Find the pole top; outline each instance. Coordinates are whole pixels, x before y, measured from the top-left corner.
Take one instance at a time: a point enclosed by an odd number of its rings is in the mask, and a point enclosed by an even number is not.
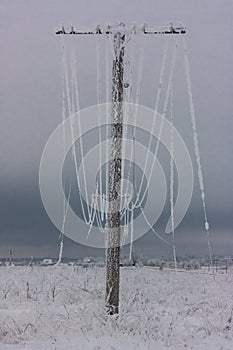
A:
[[[58,35],[102,35],[115,34],[119,32],[123,34],[186,34],[186,29],[183,25],[175,26],[171,23],[165,27],[159,28],[150,27],[145,24],[140,26],[132,25],[126,25],[123,23],[117,23],[119,24],[103,26],[97,25],[94,30],[90,29],[74,29],[74,26],[63,26],[55,33]]]

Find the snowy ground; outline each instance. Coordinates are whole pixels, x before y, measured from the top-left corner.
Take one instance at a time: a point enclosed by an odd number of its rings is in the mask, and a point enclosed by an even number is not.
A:
[[[215,276],[193,272],[185,272],[161,271],[151,268],[121,268],[121,310],[119,316],[107,316],[104,310],[104,284],[105,272],[104,268],[93,268],[87,269],[80,267],[58,266],[60,267],[26,267],[0,268],[0,350],[66,350],[119,350],[155,350],[169,349],[174,350],[186,349],[225,350],[232,349],[233,339],[233,296],[233,270],[226,275],[220,273]]]

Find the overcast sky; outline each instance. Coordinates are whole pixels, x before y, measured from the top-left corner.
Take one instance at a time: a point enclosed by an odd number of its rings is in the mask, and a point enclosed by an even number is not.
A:
[[[69,0],[42,0],[38,1],[24,0],[0,0],[0,41],[1,45],[0,68],[0,111],[1,115],[0,162],[1,171],[0,176],[0,257],[8,256],[9,247],[13,248],[16,256],[56,256],[58,252],[58,233],[45,213],[40,197],[38,179],[40,158],[45,144],[51,133],[61,120],[62,104],[62,62],[60,41],[55,34],[56,29],[62,24],[94,28],[99,23],[107,24],[122,21],[126,23],[146,24],[153,26],[161,26],[170,22],[177,23],[182,22],[187,28],[187,42],[190,62],[198,131],[206,192],[208,212],[210,220],[213,249],[216,254],[232,254],[233,240],[233,203],[232,199],[233,177],[233,129],[232,112],[233,72],[232,74],[233,50],[232,38],[233,32],[233,2],[229,0],[107,0],[91,1]],[[189,253],[202,255],[207,254],[207,246],[202,227],[203,220],[197,182],[195,182],[194,197],[184,222],[177,230],[177,245],[178,255]],[[80,45],[80,62],[88,62],[82,69],[81,106],[88,107],[96,101],[88,75],[91,70],[91,61],[87,59],[87,55],[91,55],[91,41],[86,42],[82,39]],[[172,253],[154,237],[151,232],[135,244],[136,253],[153,256]],[[66,238],[64,252],[65,256],[101,255],[101,251],[82,247]],[[145,80],[153,73],[153,57],[156,53],[146,46],[146,64],[143,75]],[[150,84],[147,91],[145,90],[139,102],[148,107],[153,106]],[[192,133],[186,125],[180,132],[184,131],[184,140],[191,146]],[[187,123],[181,119],[178,123]]]

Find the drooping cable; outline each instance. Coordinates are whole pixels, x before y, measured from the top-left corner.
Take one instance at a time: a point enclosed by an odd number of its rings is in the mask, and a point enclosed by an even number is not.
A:
[[[163,108],[161,121],[159,127],[158,136],[152,162],[149,172],[148,181],[148,186],[150,183],[151,179],[155,162],[156,161],[162,133],[164,120],[166,114],[169,101],[169,99],[171,87],[173,76],[176,61],[177,51],[177,44],[176,44],[173,51],[171,66],[168,80],[168,84],[165,96],[165,99]],[[141,199],[139,198],[140,194],[140,189],[137,196],[137,205],[134,207],[141,207],[142,203],[144,200],[146,195],[146,191],[144,191],[144,192]],[[147,153],[151,150],[149,149],[148,148]],[[154,127],[153,125],[152,129],[152,131]],[[156,116],[156,112],[155,110],[155,114]]]
[[[85,161],[84,164],[82,168],[84,185],[85,200],[88,214],[88,219],[86,216],[82,197],[80,191],[79,192],[81,205],[84,219],[88,225],[90,221],[91,209],[89,205],[88,191],[87,188],[87,178],[85,168]],[[77,111],[75,112],[79,112],[80,110],[79,87],[78,84],[77,70],[76,66],[78,66],[74,58],[74,60],[72,70],[73,72],[74,84],[76,104]],[[78,113],[77,117],[79,136],[80,149],[81,157],[82,161],[84,158],[84,152],[83,143],[82,130],[80,116]],[[77,160],[75,156],[75,167],[78,185],[79,186],[80,186],[79,175],[77,165]],[[73,126],[71,123],[71,128],[72,138],[73,136]],[[75,145],[73,142],[73,146],[75,154],[76,156]]]
[[[147,147],[147,153],[146,153],[144,169],[146,169],[148,165],[149,155],[153,138],[153,134],[155,129],[156,121],[156,115],[158,111],[158,108],[160,100],[161,93],[163,85],[165,68],[167,59],[168,45],[168,41],[165,41],[163,52],[162,62],[161,67],[159,81],[156,98],[154,112],[154,116],[152,126],[152,131],[150,135],[149,140]],[[137,205],[136,207],[139,207],[139,199],[142,189],[143,179],[141,179],[136,201]]]
[[[198,173],[198,177],[199,187],[201,195],[202,204],[204,215],[204,228],[206,232],[210,263],[212,266],[212,252],[210,238],[210,233],[206,207],[205,192],[203,176],[202,169],[200,154],[196,122],[196,117],[192,89],[191,78],[189,61],[188,57],[186,41],[183,35],[183,44],[184,52],[185,66],[186,80],[189,100],[189,104],[193,134],[194,149]]]
[[[78,169],[77,157],[76,152],[74,134],[74,126],[72,123],[71,116],[74,112],[72,109],[72,104],[71,97],[69,80],[68,71],[65,48],[64,49],[64,57],[63,61],[64,67],[65,82],[64,87],[68,110],[68,115],[70,128],[72,140],[72,153],[74,162],[76,178],[78,187],[78,192],[79,194],[82,211],[85,222],[88,223],[89,221],[90,214],[89,213],[89,207],[87,202],[88,214],[88,218],[87,218],[84,207],[83,200],[80,190],[80,185],[81,187]],[[76,91],[75,95],[76,101],[76,107],[78,103],[78,100],[77,91]],[[76,78],[73,85],[74,87],[75,85],[75,90],[77,90],[77,83]],[[72,69],[73,74],[72,75],[73,80],[75,75],[75,74],[73,70]],[[80,148],[83,148],[81,147],[82,141],[80,137],[80,139]],[[80,126],[79,131],[81,135],[81,126],[79,125]],[[85,185],[85,191],[87,194],[87,189]],[[80,125],[79,117],[78,121]],[[84,177],[84,183],[85,181],[85,175]],[[86,201],[88,200],[86,197]]]
[[[173,123],[174,118],[173,115],[173,90],[171,86],[170,101],[170,111],[171,127],[171,131],[170,152],[170,209],[171,217],[172,235],[173,253],[173,257],[175,270],[177,270],[176,247],[175,242],[175,235],[174,214],[174,160],[173,162],[174,154],[174,146]]]
[[[96,43],[96,54],[97,58],[96,63],[96,79],[97,99],[97,108],[98,128],[98,142],[99,148],[98,146],[99,152],[99,182],[100,200],[100,204],[101,218],[102,222],[104,220],[103,203],[103,197],[102,199],[103,193],[102,170],[102,131],[101,114],[99,106],[100,106],[101,102],[101,85],[100,81],[101,71],[101,67],[100,62],[101,64],[100,55],[100,39],[98,35],[97,34]]]

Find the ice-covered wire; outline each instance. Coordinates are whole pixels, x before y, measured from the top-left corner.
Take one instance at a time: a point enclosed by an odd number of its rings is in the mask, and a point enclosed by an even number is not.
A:
[[[164,75],[167,58],[168,46],[168,41],[165,41],[163,52],[162,63],[160,73],[159,81],[156,98],[154,112],[154,116],[152,124],[152,129],[147,147],[147,151],[145,159],[144,169],[146,169],[148,164],[149,156],[150,151],[153,138],[153,134],[155,129],[156,121],[156,115],[157,113],[160,100],[161,92],[163,85]],[[143,179],[141,179],[140,185],[138,190],[136,203],[135,207],[139,207],[139,203],[138,205],[140,195],[142,190]],[[142,201],[139,201],[142,203],[143,199]]]
[[[66,109],[65,90],[65,77],[64,70],[63,68],[62,75],[62,87],[63,85],[62,93],[62,124],[63,122],[62,131],[62,141],[63,151],[63,155],[65,155],[65,127],[64,125],[66,117]],[[61,240],[60,243],[59,255],[58,260],[56,265],[58,265],[60,262],[62,257],[63,247],[64,233],[61,227],[59,238]],[[66,201],[64,197],[63,204],[63,221],[64,221],[66,210]],[[61,41],[62,47],[62,51],[63,67],[64,65],[64,42],[63,37]]]
[[[87,185],[87,180],[85,168],[85,164],[84,162],[82,169],[83,173],[84,185],[85,198],[88,214],[88,220],[86,217],[83,201],[80,194],[80,199],[83,215],[86,223],[88,224],[90,221],[90,211],[88,194]],[[75,98],[76,100],[77,112],[79,112],[80,108],[79,95],[79,90],[77,72],[77,67],[76,69],[77,64],[75,60],[72,68],[74,80]],[[83,141],[81,124],[80,115],[78,114],[77,117],[79,134],[80,148],[81,158],[83,162],[84,156]],[[80,184],[78,171],[77,164],[76,156],[75,156],[75,165],[76,175],[78,183],[79,188],[80,188]],[[73,126],[71,123],[71,132],[73,138]],[[73,141],[73,145],[75,154],[76,155],[75,147],[74,140]]]
[[[189,61],[188,57],[186,41],[183,35],[183,44],[184,52],[185,66],[186,80],[189,100],[189,104],[193,134],[194,149],[198,173],[199,188],[200,190],[203,209],[204,215],[204,227],[206,232],[209,255],[211,266],[212,264],[212,252],[210,238],[209,224],[207,214],[205,196],[205,192],[203,176],[202,169],[200,154],[196,122],[196,118],[194,104],[192,89],[190,69]]]
[[[80,182],[78,170],[78,166],[76,152],[74,134],[74,125],[73,125],[70,117],[73,113],[72,108],[72,104],[71,100],[70,89],[68,71],[65,48],[64,47],[63,56],[64,72],[65,78],[65,82],[64,87],[65,93],[68,109],[68,115],[71,133],[72,141],[72,151],[75,168],[76,178],[78,187],[78,191],[80,199],[81,206],[83,215],[86,223],[90,220],[86,218],[85,210],[84,208],[82,196],[80,192]],[[76,104],[77,102],[77,95],[76,97]],[[80,142],[81,144],[81,139]],[[89,212],[89,207],[88,210]]]
[[[70,183],[69,190],[67,201],[64,198],[64,200],[66,203],[65,213],[64,213],[62,225],[61,230],[62,236],[60,244],[59,257],[57,262],[56,265],[59,265],[61,261],[62,257],[64,242],[64,230],[66,221],[69,208],[70,204],[71,185]]]
[[[166,114],[169,101],[169,99],[171,87],[173,76],[175,66],[177,51],[177,45],[175,45],[173,52],[171,65],[166,94],[162,113],[161,123],[160,121],[158,136],[152,162],[149,172],[148,180],[148,184],[150,183],[152,175],[155,162],[156,161],[162,133],[164,120]],[[144,191],[144,192],[141,199],[140,198],[140,188],[137,194],[137,201],[135,207],[140,207],[144,200],[146,195],[146,191]],[[147,153],[148,153],[150,149],[151,148],[147,149]],[[152,134],[153,132],[154,124],[152,128]],[[156,112],[155,110],[155,114],[156,116]]]
[[[171,216],[172,234],[173,252],[174,266],[176,271],[177,269],[176,249],[175,240],[175,235],[174,216],[174,160],[173,162],[174,154],[174,146],[173,123],[174,118],[173,115],[173,90],[171,86],[170,101],[170,110],[171,128],[171,132],[170,151],[170,208]]]
[[[99,175],[99,188],[101,196],[103,195],[102,170],[102,133],[101,116],[101,112],[99,107],[101,103],[101,87],[100,78],[101,74],[100,55],[100,40],[99,35],[97,35],[96,44],[96,54],[97,58],[96,63],[96,79],[97,99],[97,109],[98,129],[98,142],[99,148],[98,146],[99,152],[99,170],[100,168]],[[104,216],[103,209],[103,202],[100,198],[101,221],[105,220],[104,219],[103,214]]]
[[[149,220],[143,210],[142,206],[140,205],[141,212],[144,218],[150,229],[157,237],[158,238],[165,243],[170,246],[172,246],[172,244],[161,236],[161,235],[157,233],[149,221]]]
[[[111,87],[110,80],[110,74],[111,66],[110,59],[111,55],[109,53],[110,43],[110,39],[108,34],[106,38],[105,55],[105,61],[106,73],[105,71],[106,77],[106,124],[105,128],[106,148],[106,158],[105,162],[106,164],[105,175],[105,179],[106,183],[105,190],[106,198],[108,198],[109,191],[108,190],[109,182],[108,184],[109,169],[108,165],[109,149],[109,145],[108,141],[110,136],[109,134],[110,114],[111,114],[110,109],[110,96],[109,92]]]
[[[143,60],[144,56],[143,55],[143,51],[141,47],[138,67],[138,73],[136,87],[135,105],[134,109],[129,111],[130,114],[131,112],[130,117],[133,113],[133,121],[134,121],[132,129],[132,135],[134,142],[135,140],[135,133],[137,122],[138,110],[138,106],[140,94],[140,89],[142,76]],[[128,182],[127,183],[127,191],[128,189],[128,185],[130,181],[131,172],[133,157],[135,157],[135,153],[134,144],[132,144],[130,150],[130,163],[128,168],[127,177]],[[132,74],[131,77],[130,86],[132,83]],[[131,102],[133,101],[128,101]],[[127,121],[128,123],[128,118]]]
[[[129,212],[130,216],[130,245],[129,256],[129,260],[132,261],[133,243],[134,239],[134,228],[133,224],[134,218],[134,211],[132,210]]]

